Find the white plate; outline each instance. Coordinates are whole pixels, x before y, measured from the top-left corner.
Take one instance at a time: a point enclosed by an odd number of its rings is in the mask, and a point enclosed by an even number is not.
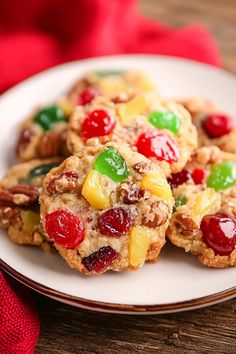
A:
[[[0,255],[2,267],[8,272],[27,285],[44,294],[73,305],[101,311],[127,313],[158,313],[179,311],[204,306],[231,298],[236,295],[236,268],[218,270],[205,268],[192,256],[179,249],[170,246],[164,247],[159,263],[145,265],[142,270],[138,272],[121,274],[111,273],[98,277],[88,278],[69,268],[58,255],[49,255],[37,248],[16,246],[9,241],[4,232],[0,234]],[[16,139],[16,128],[21,120],[38,104],[53,100],[57,96],[64,92],[79,76],[92,69],[139,69],[149,74],[158,87],[163,96],[205,96],[217,102],[218,106],[230,114],[236,114],[236,81],[235,76],[209,66],[186,60],[166,57],[141,55],[127,55],[92,59],[65,64],[46,71],[27,80],[5,93],[0,99],[0,139],[1,143],[0,160],[0,172],[4,173],[13,161],[13,149]]]

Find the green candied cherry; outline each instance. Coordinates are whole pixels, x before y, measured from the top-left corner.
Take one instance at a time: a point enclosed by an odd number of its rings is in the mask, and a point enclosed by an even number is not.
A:
[[[38,166],[30,170],[29,174],[28,175],[30,179],[32,179],[39,176],[44,175],[45,175],[53,168],[59,165],[57,164],[59,163],[49,163],[51,164],[46,164]]]
[[[44,108],[39,111],[36,115],[34,119],[34,121],[40,125],[43,129],[44,131],[48,131],[52,129],[55,124],[62,122],[66,122],[66,118],[64,113],[62,109],[56,105],[52,105]]]
[[[129,174],[127,165],[124,159],[116,149],[110,146],[109,146],[96,158],[95,163],[95,170],[104,175],[105,175],[115,182],[121,182],[127,179],[127,178]]]
[[[171,131],[171,132],[175,134],[179,132],[181,126],[181,122],[179,118],[172,112],[168,111],[152,111],[148,117],[148,121],[154,126],[159,129],[167,129]]]
[[[181,206],[186,204],[188,200],[187,199],[184,195],[182,195],[178,196],[175,200],[175,204],[173,210],[173,212],[175,212],[177,208]]]
[[[94,71],[94,75],[95,74],[100,77],[103,77],[117,75],[122,75],[123,73],[123,71],[121,70],[97,70],[99,71]]]
[[[212,169],[207,181],[207,186],[212,188],[216,191],[223,190],[228,188],[231,187],[236,184],[236,163],[234,162],[222,162],[222,163],[215,165]]]

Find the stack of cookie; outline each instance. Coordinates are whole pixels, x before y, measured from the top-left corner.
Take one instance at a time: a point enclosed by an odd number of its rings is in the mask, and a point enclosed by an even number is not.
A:
[[[144,74],[137,72],[100,71],[90,73],[79,79],[67,94],[48,106],[36,109],[21,125],[16,149],[17,157],[21,162],[10,170],[0,183],[0,226],[6,230],[13,243],[24,245],[37,245],[48,251],[57,250],[69,266],[87,275],[99,275],[109,270],[120,271],[140,270],[144,262],[156,262],[168,236],[173,244],[197,256],[204,265],[221,268],[236,265],[236,151],[234,139],[236,132],[234,122],[230,117],[218,113],[217,108],[207,100],[199,99],[174,100],[161,98],[150,81]]]

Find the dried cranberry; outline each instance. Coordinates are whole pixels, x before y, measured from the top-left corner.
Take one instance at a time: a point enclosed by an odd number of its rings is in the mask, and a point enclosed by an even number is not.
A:
[[[117,207],[117,208],[110,209],[99,216],[98,221],[98,227],[101,234],[108,236],[115,237],[119,237],[126,233],[128,231],[132,224],[132,217],[130,211],[121,207]]]
[[[170,184],[171,188],[176,188],[180,185],[184,184],[185,183],[191,178],[191,174],[187,169],[183,169],[183,170],[177,173],[171,175],[168,179],[168,183]]]
[[[97,251],[88,256],[83,258],[82,260],[82,264],[90,271],[94,270],[99,273],[100,272],[102,272],[117,258],[118,254],[114,249],[109,246],[106,246],[102,247]]]
[[[213,249],[217,255],[230,255],[234,250],[236,246],[236,219],[220,213],[209,215],[205,216],[202,221],[200,227],[203,234],[203,240],[207,246]]]
[[[180,155],[179,151],[173,139],[168,135],[163,133],[152,131],[147,131],[149,132],[142,133],[139,137],[136,145],[138,152],[149,158],[154,156],[157,160],[162,161],[164,160],[170,163],[179,161]]]
[[[21,152],[21,149],[23,149],[27,147],[31,141],[32,137],[33,137],[34,133],[31,128],[25,128],[21,133],[18,140],[16,148],[16,152],[17,156],[19,156]]]
[[[194,169],[191,173],[192,178],[195,185],[203,184],[204,181],[206,177],[206,171],[204,171],[204,170],[200,168],[195,168],[197,169]]]
[[[86,140],[93,137],[108,135],[112,132],[115,126],[115,121],[105,110],[99,109],[100,110],[95,110],[90,113],[85,119],[82,126],[82,134],[84,139]]]
[[[213,138],[221,137],[222,136],[229,133],[235,127],[235,123],[232,117],[226,115],[220,114],[209,114],[203,121],[203,127],[208,137]]]
[[[85,233],[84,226],[81,220],[75,215],[68,211],[60,209],[62,210],[57,210],[51,213],[46,215],[45,225],[46,231],[50,239],[56,243],[68,249],[73,249],[77,247],[84,239]]]
[[[88,104],[98,95],[98,91],[94,88],[91,87],[86,89],[82,92],[80,94],[78,97],[77,102],[78,105],[83,105],[83,106]]]

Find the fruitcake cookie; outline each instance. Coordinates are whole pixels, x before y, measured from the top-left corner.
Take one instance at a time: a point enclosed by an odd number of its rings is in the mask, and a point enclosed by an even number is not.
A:
[[[218,147],[212,146],[201,148],[195,152],[191,160],[183,171],[170,177],[169,182],[173,189],[173,194],[175,198],[175,204],[174,211],[167,234],[172,243],[177,246],[185,249],[198,257],[198,258],[205,266],[217,268],[222,268],[232,266],[236,266],[236,155],[223,152]]]
[[[68,93],[68,97],[71,103],[75,105],[85,105],[90,103],[96,96],[101,95],[107,96],[116,100],[124,100],[131,96],[140,92],[145,92],[154,91],[155,89],[153,85],[146,75],[140,72],[136,71],[108,71],[102,70],[88,73],[83,77],[76,82]]]
[[[35,160],[16,165],[10,169],[3,179],[0,182],[0,227],[6,229],[10,238],[14,243],[24,245],[39,245],[49,250],[49,245],[44,236],[40,226],[39,203],[38,204],[39,192],[39,188],[41,187],[42,181],[46,173],[50,172],[50,169],[58,165],[63,160],[59,158],[53,158],[55,159]]]
[[[40,197],[42,222],[46,233],[68,265],[88,275],[100,274],[108,270],[121,271],[137,270],[147,261],[156,261],[161,249],[165,243],[165,233],[172,210],[173,200],[170,187],[162,171],[154,164],[142,155],[131,151],[127,144],[121,145],[109,143],[108,144],[84,149],[74,156],[69,157],[61,165],[50,172],[44,180],[42,193]]]
[[[45,158],[57,156],[64,156],[68,155],[66,147],[66,133],[68,117],[72,112],[73,110],[65,97],[60,99],[57,103],[42,108],[37,110],[27,119],[21,124],[18,141],[16,147],[16,153],[18,158],[22,161],[27,161],[36,158]]]
[[[67,137],[67,147],[72,154],[76,154],[84,145],[95,146],[99,143],[105,143],[109,141],[114,141],[118,143],[125,141],[135,150],[158,163],[168,176],[171,172],[179,172],[186,164],[190,156],[192,151],[197,145],[197,139],[196,130],[191,121],[190,114],[180,105],[172,101],[166,100],[162,100],[154,93],[138,94],[126,102],[120,103],[115,103],[107,97],[102,96],[96,97],[90,105],[82,106],[77,106],[75,112],[70,118]]]
[[[194,125],[197,127],[198,135],[199,146],[208,146],[213,145],[218,146],[221,150],[232,153],[236,153],[236,119],[235,119],[227,114],[221,112],[211,101],[207,99],[196,98],[183,101],[182,102],[185,107],[190,113],[192,117]]]

